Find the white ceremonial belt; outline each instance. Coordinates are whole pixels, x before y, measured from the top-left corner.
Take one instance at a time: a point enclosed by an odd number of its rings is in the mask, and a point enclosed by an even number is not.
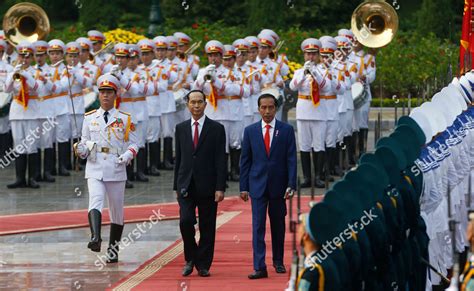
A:
[[[114,154],[119,155],[120,153],[119,149],[115,148],[105,147],[97,147],[97,152],[102,153],[110,154]]]

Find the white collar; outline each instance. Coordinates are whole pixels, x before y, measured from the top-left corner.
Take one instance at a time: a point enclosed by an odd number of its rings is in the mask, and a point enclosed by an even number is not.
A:
[[[112,109],[108,110],[108,116],[110,117],[115,116],[116,111],[117,111],[114,106]],[[103,116],[105,112],[105,111],[101,106],[97,111],[99,115],[99,116]]]
[[[276,118],[275,118],[269,123],[271,127],[272,128],[273,128],[274,130],[276,122]],[[266,127],[267,123],[263,121],[263,118],[261,121],[261,127],[264,128]]]
[[[203,126],[205,119],[206,115],[204,115],[198,120],[197,121],[201,127],[202,126]],[[194,125],[195,120],[191,117],[191,126],[195,126]]]

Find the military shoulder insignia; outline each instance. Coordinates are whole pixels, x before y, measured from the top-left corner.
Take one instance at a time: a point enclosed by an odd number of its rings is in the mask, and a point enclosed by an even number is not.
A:
[[[98,110],[96,109],[90,111],[86,113],[85,112],[85,116],[87,116],[96,112]]]

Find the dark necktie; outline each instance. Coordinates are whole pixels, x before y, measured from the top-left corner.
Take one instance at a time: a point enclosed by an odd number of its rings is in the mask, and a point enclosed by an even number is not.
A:
[[[108,122],[108,113],[109,115],[108,111],[105,111],[104,114],[104,120],[107,125]]]
[[[194,136],[193,141],[194,149],[196,149],[198,144],[199,136],[199,130],[198,128],[199,124],[196,120],[194,123],[195,128],[194,131]]]

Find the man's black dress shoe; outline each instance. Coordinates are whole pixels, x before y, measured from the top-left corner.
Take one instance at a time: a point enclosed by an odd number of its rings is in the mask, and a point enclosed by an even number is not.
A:
[[[249,280],[250,279],[254,279],[267,278],[268,276],[267,270],[263,270],[259,271],[254,271],[252,274],[248,275]]]
[[[276,273],[286,273],[286,269],[284,265],[275,265],[277,264],[273,265],[275,269]]]
[[[187,261],[184,267],[182,272],[182,276],[186,276],[190,275],[193,271],[193,269],[194,265],[192,261],[189,261],[188,263]]]
[[[206,269],[201,269],[198,271],[198,275],[202,277],[208,277],[210,276],[210,272]]]

